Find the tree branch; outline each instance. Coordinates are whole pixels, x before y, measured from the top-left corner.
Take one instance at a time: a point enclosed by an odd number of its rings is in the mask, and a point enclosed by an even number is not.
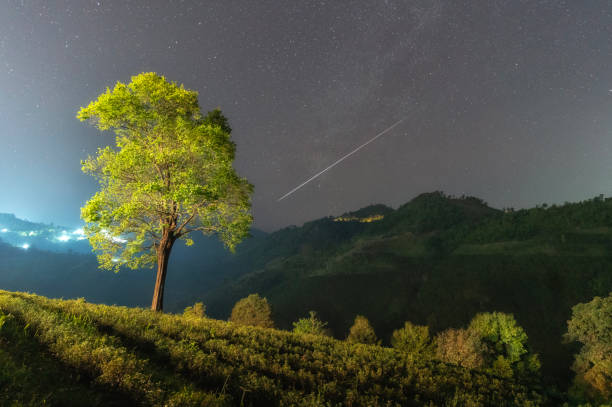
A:
[[[198,209],[205,205],[205,202],[199,202],[201,203],[195,205],[193,213],[185,220],[177,230],[177,232],[176,232],[179,237],[182,236],[181,232],[182,232],[186,225],[197,215],[198,211]],[[186,234],[190,232],[185,233]],[[191,229],[194,230],[196,229]]]
[[[215,228],[200,227],[195,227],[197,228],[188,228],[184,229],[181,233],[176,235],[177,237],[178,238],[179,238],[190,233],[194,231],[210,232],[214,232],[215,230]]]

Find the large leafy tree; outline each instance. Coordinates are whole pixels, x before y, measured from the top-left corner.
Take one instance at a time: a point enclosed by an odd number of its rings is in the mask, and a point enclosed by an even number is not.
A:
[[[250,209],[250,198],[253,188],[245,179],[238,176],[232,166],[236,146],[230,139],[231,130],[226,119],[218,109],[203,115],[198,104],[197,92],[189,90],[154,73],[143,73],[131,78],[130,84],[118,83],[78,112],[77,118],[91,123],[101,130],[113,130],[116,136],[115,147],[104,147],[81,163],[83,171],[97,178],[101,189],[81,208],[81,215],[87,224],[85,230],[93,249],[97,252],[100,267],[116,271],[122,266],[132,268],[151,267],[157,262],[157,276],[151,309],[162,310],[165,278],[170,254],[175,242],[181,238],[188,246],[194,243],[188,236],[193,232],[216,235],[232,250],[248,233],[252,220]]]

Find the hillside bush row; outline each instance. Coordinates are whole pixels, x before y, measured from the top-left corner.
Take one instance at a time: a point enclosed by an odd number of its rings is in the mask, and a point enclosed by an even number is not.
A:
[[[393,347],[403,353],[422,360],[436,360],[486,372],[506,378],[514,378],[537,385],[542,384],[539,356],[531,351],[526,333],[511,314],[497,312],[477,313],[466,329],[448,329],[437,334],[434,338],[430,337],[429,328],[406,322],[404,327],[394,331],[391,340]],[[589,304],[579,304],[574,307],[572,319],[568,321],[568,331],[565,336],[566,342],[577,341],[584,345],[581,352],[577,354],[572,368],[576,373],[574,384],[568,393],[570,399],[578,404],[584,402],[605,403],[611,400],[612,392],[612,295],[605,298],[595,297]],[[248,319],[234,320],[245,325],[273,326],[270,307],[265,298],[253,294],[237,303],[235,310],[240,306],[241,312],[250,315]],[[379,344],[374,330],[365,316],[357,315],[346,340],[353,343]],[[310,317],[301,319],[293,323],[293,332],[300,334],[330,335],[325,323],[317,318],[315,311],[310,311]],[[247,299],[254,303],[249,306],[244,306]],[[258,319],[257,315],[263,316],[264,324]]]
[[[51,353],[64,363],[91,377],[94,382],[103,384],[128,394],[143,405],[162,406],[198,406],[202,405],[221,406],[228,405],[228,398],[221,394],[215,394],[195,389],[192,384],[177,377],[170,372],[161,370],[151,365],[146,358],[142,358],[127,349],[116,337],[100,332],[93,323],[83,316],[52,311],[23,296],[10,295],[3,292],[0,296],[0,309],[4,315],[11,315],[25,323],[24,327],[31,330],[39,341],[47,346]]]
[[[40,344],[32,334],[31,329],[11,314],[5,314],[0,311],[0,406],[16,406],[29,407],[52,406],[81,406],[100,407],[124,405],[130,402],[129,397],[101,384],[93,385],[82,375],[78,371],[68,368],[49,353],[44,345]]]
[[[181,392],[175,386],[181,382],[185,387],[182,393],[205,396],[217,403],[258,406],[283,405],[401,406],[458,405],[485,406],[536,406],[542,403],[541,397],[527,386],[516,381],[444,363],[429,361],[390,348],[340,341],[320,335],[298,334],[195,317],[155,313],[147,310],[89,304],[81,300],[60,301],[27,294],[0,292],[0,309],[25,320],[37,329],[39,338],[56,354],[70,364],[93,373],[100,380],[107,380],[128,391],[137,392],[143,405],[155,404],[163,400],[175,400]],[[175,383],[170,383],[158,370],[157,366],[168,366],[169,371],[175,371]],[[81,342],[86,349],[74,360],[67,355]],[[55,326],[64,328],[71,340],[61,340]],[[98,347],[105,350],[106,360],[91,356],[102,353]]]
[[[261,351],[250,346],[258,342],[231,343],[229,336],[213,328],[205,332],[193,331],[194,324],[184,324],[181,317],[152,313],[148,310],[98,306],[78,301],[65,301],[60,303],[50,300],[29,297],[37,301],[38,305],[76,317],[84,318],[98,325],[102,331],[110,332],[135,348],[146,349],[159,363],[171,365],[174,371],[183,375],[202,387],[223,389],[243,399],[247,393],[247,399],[264,405],[278,401],[287,405],[298,405],[304,397],[304,393],[290,390],[289,385],[295,384],[312,388],[314,381],[306,374],[299,376],[285,365],[271,363]],[[276,387],[287,389],[282,392],[277,391]]]
[[[469,368],[477,368],[502,377],[513,377],[535,381],[539,380],[540,361],[537,354],[533,354],[528,348],[527,335],[511,314],[495,312],[491,313],[480,313],[475,316],[467,329],[450,329],[439,333],[435,338],[430,338],[429,327],[415,325],[407,321],[404,327],[393,332],[391,342],[393,347],[405,354],[425,360],[437,360]],[[244,325],[270,327],[274,326],[271,316],[271,309],[265,298],[261,298],[258,294],[252,294],[236,303],[229,321]],[[367,318],[358,314],[347,338],[347,342],[369,344],[380,344],[372,327]],[[300,319],[293,323],[293,332],[299,334],[309,334],[331,336],[326,323],[318,318],[315,311],[310,311],[310,317]],[[186,308],[184,315],[192,315],[196,306]]]

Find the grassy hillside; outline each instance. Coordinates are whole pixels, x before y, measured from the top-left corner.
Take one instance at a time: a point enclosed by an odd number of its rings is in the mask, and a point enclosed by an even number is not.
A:
[[[608,293],[612,282],[612,200],[599,198],[582,202],[549,207],[545,205],[518,211],[493,209],[477,198],[445,196],[441,193],[424,194],[395,210],[380,206],[374,206],[336,218],[326,218],[271,234],[262,244],[253,272],[200,296],[213,316],[226,318],[237,299],[256,292],[269,299],[276,323],[283,328],[289,328],[292,322],[314,310],[327,321],[336,338],[345,338],[356,314],[366,315],[385,343],[389,343],[391,333],[406,321],[428,325],[433,333],[452,327],[463,327],[478,312],[502,311],[513,314],[529,335],[531,347],[542,356],[544,376],[564,389],[572,377],[570,367],[575,347],[562,344],[561,338],[571,313],[571,306]]]
[[[115,406],[121,405],[214,406],[449,406],[538,406],[542,399],[528,385],[441,363],[426,362],[385,347],[351,344],[322,336],[298,335],[278,330],[241,326],[210,319],[156,313],[143,309],[89,304],[82,300],[61,301],[24,293],[0,291],[0,405]]]
[[[433,334],[448,328],[464,327],[477,312],[499,311],[513,314],[529,336],[530,346],[541,355],[543,376],[561,389],[566,389],[573,375],[569,368],[576,348],[561,341],[573,305],[607,294],[612,283],[612,200],[600,197],[583,202],[554,206],[545,205],[518,211],[493,209],[475,197],[449,197],[441,193],[427,193],[395,209],[376,204],[335,218],[329,217],[309,222],[300,227],[289,227],[268,235],[258,233],[239,247],[235,255],[229,255],[213,240],[200,240],[191,248],[178,246],[172,257],[167,283],[167,310],[176,312],[197,301],[204,301],[211,316],[226,320],[235,302],[251,293],[259,293],[271,302],[276,325],[287,330],[293,322],[314,310],[326,321],[337,339],[344,339],[356,314],[366,315],[384,344],[388,344],[391,333],[406,321],[428,326]],[[0,286],[12,290],[31,290],[51,296],[86,297],[89,301],[146,306],[150,301],[154,276],[153,272],[125,271],[118,274],[97,272],[94,256],[51,253],[30,249],[26,251],[0,243]]]

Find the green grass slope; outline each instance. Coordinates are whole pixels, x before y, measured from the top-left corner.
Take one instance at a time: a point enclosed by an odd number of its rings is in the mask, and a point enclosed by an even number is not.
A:
[[[278,330],[240,326],[216,320],[158,313],[143,309],[89,304],[82,300],[54,300],[30,294],[0,291],[0,405],[25,405],[86,406],[107,405],[177,406],[514,406],[536,406],[542,404],[541,397],[528,385],[441,363],[424,362],[389,348],[369,345],[358,345],[319,336],[300,335]]]

